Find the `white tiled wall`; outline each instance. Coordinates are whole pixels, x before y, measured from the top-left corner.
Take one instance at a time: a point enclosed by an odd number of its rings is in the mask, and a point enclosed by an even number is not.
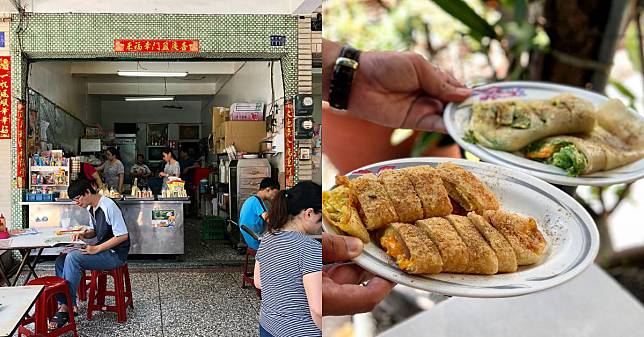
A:
[[[311,15],[301,15],[298,20],[298,93],[312,94],[312,53],[315,47],[312,43],[311,18]]]

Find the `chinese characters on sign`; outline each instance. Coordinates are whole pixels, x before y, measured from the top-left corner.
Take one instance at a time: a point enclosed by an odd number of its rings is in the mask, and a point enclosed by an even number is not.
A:
[[[294,127],[294,112],[292,102],[291,100],[285,104],[284,111],[284,136],[285,152],[284,157],[285,165],[285,173],[286,187],[289,188],[294,186],[295,174],[295,150]]]
[[[199,52],[199,40],[188,40],[166,39],[114,39],[114,52],[153,52],[157,53],[168,52],[178,53],[187,52]]]
[[[21,100],[17,102],[16,135],[16,145],[17,143],[16,152],[17,169],[16,172],[16,187],[20,189],[24,188],[25,184],[25,162],[24,158],[25,134],[25,102]]]
[[[1,56],[0,59],[0,139],[11,139],[11,101],[10,97],[11,93],[11,83],[10,60],[10,56]]]

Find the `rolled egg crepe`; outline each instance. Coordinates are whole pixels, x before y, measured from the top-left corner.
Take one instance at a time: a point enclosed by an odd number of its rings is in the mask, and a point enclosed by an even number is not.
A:
[[[413,274],[431,274],[440,273],[442,269],[442,261],[441,256],[437,248],[422,230],[414,225],[403,223],[393,223],[386,228],[380,239],[381,245],[388,255],[394,258],[401,270]]]
[[[543,101],[498,100],[476,103],[472,105],[472,113],[465,140],[476,143],[489,148],[506,151],[516,151],[535,141],[549,136],[573,133],[587,133],[593,130],[596,120],[596,108],[588,101],[569,94],[562,94]]]
[[[417,221],[415,225],[423,230],[438,248],[443,262],[442,272],[462,273],[467,272],[469,264],[469,253],[467,247],[457,232],[447,219],[439,217],[431,218]]]
[[[499,209],[499,204],[494,194],[489,190],[485,184],[476,178],[473,174],[457,165],[450,163],[445,163],[438,166],[436,170],[438,174],[441,178],[446,189],[450,197],[460,204],[466,211],[474,211],[479,214],[483,214],[484,210],[494,210]]]
[[[598,115],[598,123],[590,134],[579,134],[548,137],[528,145],[522,152],[527,158],[547,163],[561,168],[567,171],[570,176],[577,176],[617,168],[644,158],[644,120],[635,116],[618,100],[611,100],[600,107]]]
[[[467,217],[455,215],[448,215],[446,218],[456,230],[468,249],[469,257],[469,263],[466,273],[490,275],[498,273],[498,260],[495,253],[471,222]]]
[[[342,231],[352,236],[360,238],[365,243],[370,242],[369,235],[360,218],[358,211],[352,204],[352,198],[350,190],[347,186],[338,186],[332,190],[322,192],[322,211],[323,215],[328,222]]]
[[[435,169],[428,165],[421,165],[398,170],[406,175],[411,182],[421,202],[423,208],[424,218],[449,215],[452,211],[452,206],[446,189],[440,177],[437,173]]]
[[[508,240],[516,254],[518,265],[527,265],[539,262],[546,250],[547,244],[542,234],[538,229],[534,218],[518,214],[503,210],[486,211],[484,217]]]
[[[402,172],[398,170],[385,170],[380,173],[379,178],[393,204],[395,210],[398,216],[398,221],[408,223],[412,223],[417,220],[422,219],[424,213],[421,201],[417,195],[413,185],[409,178]]]
[[[483,217],[473,212],[469,212],[467,217],[485,239],[496,254],[498,261],[498,272],[515,272],[517,269],[517,264],[516,255],[512,247],[505,237],[500,233]]]
[[[358,200],[360,206],[359,210],[361,218],[368,230],[373,230],[382,228],[391,223],[398,221],[398,217],[393,205],[384,187],[379,181],[377,177],[373,174],[365,174],[352,180],[350,185]]]

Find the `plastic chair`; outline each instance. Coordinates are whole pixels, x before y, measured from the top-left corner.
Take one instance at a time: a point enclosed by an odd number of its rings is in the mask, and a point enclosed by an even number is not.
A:
[[[255,272],[252,270],[249,271],[249,257],[255,257],[257,251],[247,246],[246,251],[241,288],[245,288],[247,283],[254,286],[255,288],[257,296],[261,299],[261,290],[256,288],[254,284],[253,273]],[[254,232],[245,225],[241,225],[240,228],[245,232],[251,236],[251,237],[259,242],[260,239],[255,232]]]
[[[58,309],[55,295],[62,293],[66,296],[67,303],[71,304],[71,298],[67,281],[65,279],[55,276],[48,276],[31,280],[26,284],[31,285],[44,285],[43,291],[37,300],[35,310],[34,316],[24,318],[18,330],[18,336],[31,336],[40,335],[50,337],[56,337],[67,333],[71,331],[75,337],[78,336],[74,315],[73,306],[68,304],[69,322],[62,327],[49,331],[48,326],[48,322],[56,313]],[[25,326],[32,323],[36,324],[33,331]]]
[[[127,319],[126,311],[127,307],[133,308],[133,300],[127,262],[120,267],[110,270],[105,271],[93,270],[91,274],[91,280],[89,292],[89,297],[87,311],[87,319],[91,320],[94,311],[104,311],[117,313],[117,323],[125,323]],[[115,296],[116,305],[111,306],[105,305],[105,296]],[[111,276],[114,281],[114,291],[107,291],[107,276]]]

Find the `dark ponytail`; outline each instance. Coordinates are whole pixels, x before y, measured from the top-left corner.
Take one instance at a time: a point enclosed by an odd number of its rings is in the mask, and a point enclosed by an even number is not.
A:
[[[169,147],[165,147],[162,152],[168,154],[170,154],[171,158],[175,160],[176,162],[177,158],[175,155],[173,149]]]
[[[321,185],[310,181],[305,181],[297,184],[289,190],[284,190],[280,191],[275,199],[271,204],[268,216],[268,231],[273,232],[278,231],[288,223],[291,219],[299,214],[303,210],[311,208],[317,213],[321,213]]]

